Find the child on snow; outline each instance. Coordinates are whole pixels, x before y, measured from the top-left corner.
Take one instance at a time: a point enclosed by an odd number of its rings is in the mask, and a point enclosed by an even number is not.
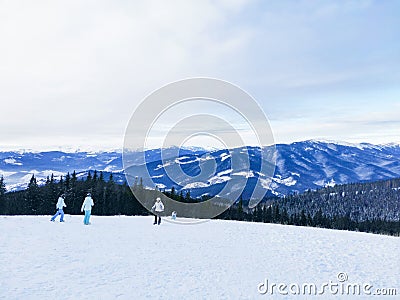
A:
[[[58,199],[56,206],[57,211],[55,215],[51,218],[51,221],[54,222],[57,216],[60,215],[61,215],[60,220],[60,222],[64,222],[64,215],[63,208],[67,206],[66,205],[64,201],[65,196],[63,193]]]
[[[164,206],[162,202],[161,201],[160,197],[157,197],[156,201],[152,208],[152,209],[155,213],[155,220],[153,224],[153,225],[158,224],[159,226],[161,222],[161,218],[160,214],[164,211]]]
[[[176,220],[177,213],[175,212],[177,211],[173,211],[171,216],[172,220]]]
[[[94,204],[93,200],[91,196],[91,193],[88,193],[83,203],[81,208],[81,212],[85,211],[84,223],[85,225],[89,225],[90,224],[89,219],[90,221],[91,211],[92,207]]]

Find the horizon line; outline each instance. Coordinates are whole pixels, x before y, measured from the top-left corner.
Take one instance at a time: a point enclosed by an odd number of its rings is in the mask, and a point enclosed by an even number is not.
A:
[[[59,152],[68,153],[108,153],[117,152],[124,153],[124,147],[103,147],[105,148],[90,146],[78,146],[74,148],[70,146],[48,146],[41,149],[37,148],[36,149],[28,147],[22,148],[5,147],[5,149],[0,148],[0,153],[10,152],[25,153]],[[355,147],[363,145],[381,146],[393,146],[400,145],[400,141],[395,141],[383,143],[361,142],[350,142],[341,140],[323,139],[316,138],[314,139],[308,139],[289,142],[278,142],[268,145],[239,145],[228,149],[233,149],[243,147],[267,147],[279,145],[291,145],[297,143],[301,143],[310,142],[332,144],[347,146],[353,146]],[[162,147],[134,148],[129,151],[149,151],[154,150],[175,148],[188,149],[194,149],[196,148],[204,150],[215,151],[227,149],[222,147],[193,145],[183,146],[171,145],[171,146],[160,148]]]

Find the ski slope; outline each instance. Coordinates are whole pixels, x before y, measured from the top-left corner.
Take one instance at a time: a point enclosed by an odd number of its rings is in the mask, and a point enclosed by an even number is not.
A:
[[[102,217],[92,216],[92,225],[86,227],[82,223],[83,216],[66,215],[65,223],[49,222],[50,216],[0,216],[1,237],[0,242],[0,299],[310,299],[310,296],[298,295],[262,294],[258,293],[258,285],[268,279],[269,283],[301,284],[306,283],[322,284],[330,280],[338,282],[337,273],[344,272],[348,275],[348,283],[369,283],[373,285],[372,292],[377,288],[397,288],[397,298],[400,293],[400,238],[360,233],[268,224],[215,220],[196,225],[176,225],[165,221],[159,226],[152,226],[153,217]],[[339,299],[326,292],[322,299]],[[365,299],[366,296],[352,296],[347,298]],[[384,299],[397,299],[393,295]],[[369,295],[368,299],[378,298]]]

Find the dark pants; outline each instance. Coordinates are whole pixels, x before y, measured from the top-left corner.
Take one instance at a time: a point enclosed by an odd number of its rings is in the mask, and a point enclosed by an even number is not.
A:
[[[161,216],[156,213],[154,216],[155,216],[154,224],[156,224],[160,225],[161,221]]]

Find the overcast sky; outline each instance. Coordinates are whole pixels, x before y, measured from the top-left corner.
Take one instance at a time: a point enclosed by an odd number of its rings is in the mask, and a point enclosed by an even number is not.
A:
[[[240,86],[256,99],[269,119],[276,142],[290,142],[309,139],[325,139],[355,142],[383,143],[400,141],[400,1],[277,1],[31,1],[0,1],[0,149],[103,148],[122,148],[125,129],[134,110],[148,94],[168,83],[190,77],[211,77],[226,80]]]

